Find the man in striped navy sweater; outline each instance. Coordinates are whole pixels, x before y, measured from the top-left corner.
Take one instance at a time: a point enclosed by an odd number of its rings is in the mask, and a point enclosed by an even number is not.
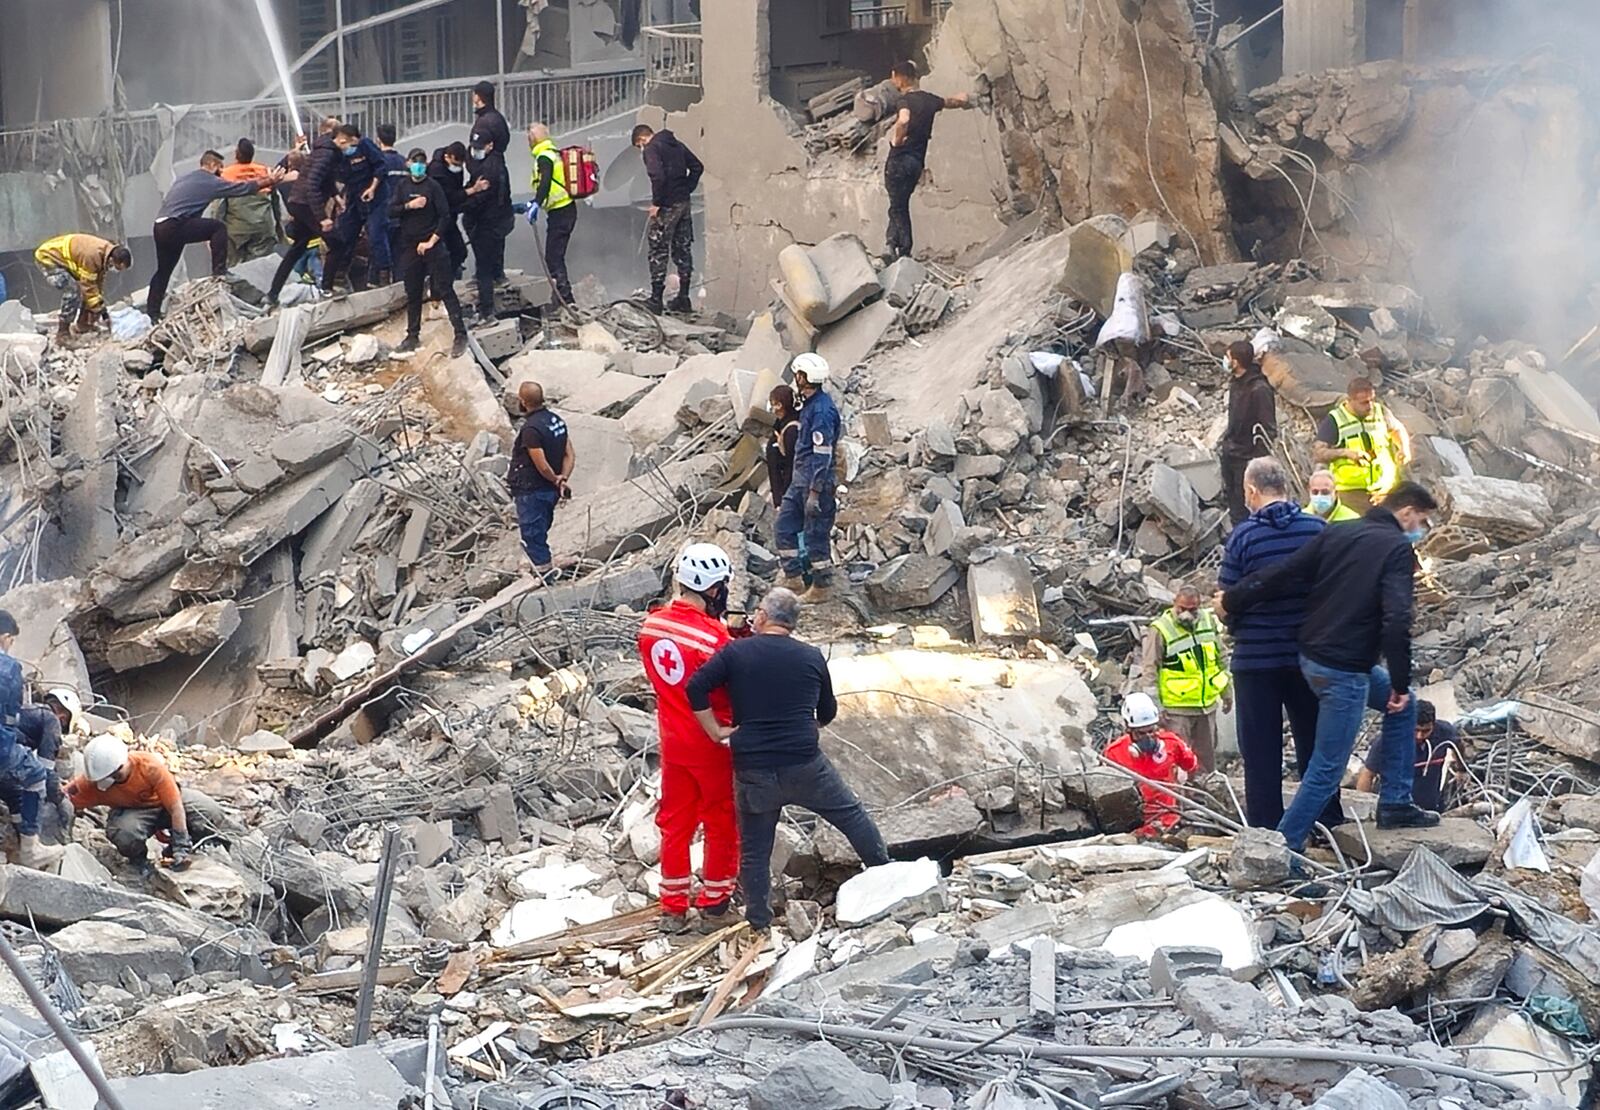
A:
[[[1304,775],[1314,747],[1319,702],[1300,671],[1297,633],[1307,608],[1303,593],[1226,619],[1234,640],[1232,663],[1238,744],[1244,765],[1247,820],[1254,827],[1276,828],[1283,817],[1283,718],[1286,713],[1294,738],[1297,766]],[[1287,474],[1276,458],[1262,457],[1250,461],[1244,475],[1244,497],[1252,514],[1230,534],[1218,578],[1219,588],[1229,588],[1259,570],[1288,558],[1321,532],[1325,523],[1290,500]],[[1322,822],[1329,826],[1345,821],[1337,792],[1322,814]]]

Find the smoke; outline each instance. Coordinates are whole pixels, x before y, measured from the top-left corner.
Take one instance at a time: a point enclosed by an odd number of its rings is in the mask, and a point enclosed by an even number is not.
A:
[[[118,73],[129,107],[137,111],[157,104],[201,104],[253,98],[274,79],[274,62],[253,0],[131,0],[120,27],[113,26],[113,36],[121,35]],[[292,40],[286,46],[291,57],[298,53]],[[275,4],[282,20],[282,4]]]

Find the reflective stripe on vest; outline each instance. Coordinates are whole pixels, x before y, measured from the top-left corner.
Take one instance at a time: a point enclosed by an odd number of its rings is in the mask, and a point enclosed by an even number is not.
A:
[[[1159,669],[1157,685],[1162,706],[1176,709],[1211,709],[1228,684],[1229,677],[1220,664],[1218,626],[1214,614],[1208,610],[1202,610],[1193,626],[1182,626],[1170,608],[1152,623],[1163,639],[1164,653]]]
[[[1346,401],[1342,401],[1329,412],[1335,423],[1337,442],[1332,445],[1340,449],[1361,451],[1371,457],[1369,463],[1340,458],[1330,460],[1329,468],[1338,491],[1362,490],[1375,495],[1382,495],[1392,489],[1398,479],[1399,467],[1394,454],[1386,413],[1381,403],[1374,400],[1370,411],[1365,419],[1355,416],[1350,410]]]
[[[97,276],[89,272],[74,259],[71,250],[72,232],[48,239],[35,250],[35,261],[41,265],[54,266],[63,269],[76,280],[81,282],[97,280]]]
[[[542,157],[548,157],[552,165],[552,175],[550,189],[543,207],[546,212],[559,210],[574,202],[565,187],[565,168],[559,150],[551,140],[546,139],[534,147],[532,151],[535,167],[532,183],[533,189],[537,190],[539,177],[538,160]]]

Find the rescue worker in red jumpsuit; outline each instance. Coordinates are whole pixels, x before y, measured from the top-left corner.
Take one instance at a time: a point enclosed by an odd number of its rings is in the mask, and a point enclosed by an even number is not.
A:
[[[705,733],[688,704],[686,682],[731,637],[725,623],[732,567],[727,554],[717,545],[702,543],[687,546],[677,562],[678,595],[670,604],[650,614],[642,624],[638,641],[644,668],[655,691],[662,771],[661,798],[656,821],[661,832],[660,891],[664,931],[677,933],[687,929],[692,889],[690,846],[697,829],[704,828],[702,883],[693,904],[708,926],[727,914],[738,874],[739,851],[730,749]],[[725,691],[715,692],[712,708],[719,722],[732,724],[732,711]]]
[[[1198,757],[1176,733],[1159,728],[1159,712],[1149,695],[1136,691],[1128,695],[1122,706],[1122,718],[1129,731],[1110,743],[1104,754],[1108,760],[1154,782],[1173,783],[1183,781],[1199,767]],[[1180,820],[1177,800],[1172,793],[1141,781],[1145,823],[1135,833],[1141,837],[1154,838],[1172,830]]]

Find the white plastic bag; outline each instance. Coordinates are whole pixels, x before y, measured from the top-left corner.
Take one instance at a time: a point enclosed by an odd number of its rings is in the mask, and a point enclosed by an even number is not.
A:
[[[1600,920],[1600,849],[1598,849],[1582,873],[1580,879],[1580,894],[1595,920]]]
[[[136,341],[151,331],[153,326],[148,316],[142,311],[134,307],[122,305],[110,308],[111,331],[114,339],[124,342]]]
[[[1550,868],[1547,858],[1539,842],[1534,820],[1531,799],[1524,797],[1512,806],[1499,823],[1497,831],[1500,842],[1504,844],[1504,862],[1509,869],[1526,869],[1549,872]]]
[[[1099,333],[1096,343],[1097,348],[1119,339],[1125,339],[1137,343],[1147,342],[1150,337],[1143,284],[1136,274],[1129,272],[1119,277],[1112,311]]]

